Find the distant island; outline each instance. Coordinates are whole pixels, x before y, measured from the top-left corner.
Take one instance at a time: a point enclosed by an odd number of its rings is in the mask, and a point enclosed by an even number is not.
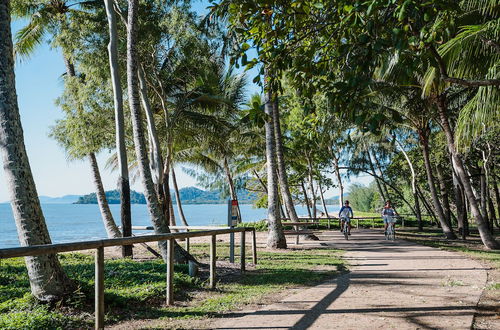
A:
[[[183,204],[222,204],[227,203],[227,199],[220,197],[220,191],[206,191],[193,187],[186,187],[179,190],[180,197]],[[238,192],[239,200],[241,204],[252,204],[256,198],[256,194],[243,190]],[[74,204],[97,204],[97,198],[95,193],[91,193],[80,197],[78,199]],[[112,190],[105,193],[109,204],[120,204],[120,193],[116,190]],[[131,204],[146,204],[145,196],[141,193],[135,191],[131,191]],[[174,205],[176,201],[174,194],[174,191],[171,191]]]

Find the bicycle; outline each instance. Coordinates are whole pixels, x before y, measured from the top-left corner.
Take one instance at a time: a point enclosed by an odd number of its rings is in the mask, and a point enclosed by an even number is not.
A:
[[[342,231],[346,240],[350,239],[349,238],[349,222],[350,222],[349,218],[342,218],[341,220],[343,223],[343,229]]]
[[[387,229],[385,232],[385,239],[388,240],[394,241],[396,236],[395,229],[395,225],[396,219],[393,217],[389,217],[388,215],[387,219],[388,219],[387,223],[388,223]]]

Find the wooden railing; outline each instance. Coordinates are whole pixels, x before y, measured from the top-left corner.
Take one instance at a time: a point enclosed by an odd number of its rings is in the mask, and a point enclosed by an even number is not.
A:
[[[245,233],[249,231],[253,233],[252,248],[253,263],[257,264],[256,239],[255,228],[250,228],[240,227],[238,228],[230,228],[201,231],[147,235],[122,238],[77,242],[12,248],[0,249],[0,259],[41,255],[95,249],[95,329],[104,329],[104,247],[111,247],[159,241],[167,241],[166,284],[166,301],[167,305],[173,305],[174,239],[186,239],[196,237],[200,237],[211,236],[210,247],[210,288],[214,289],[216,285],[216,235],[241,232],[241,238],[240,267],[242,274],[245,270]]]

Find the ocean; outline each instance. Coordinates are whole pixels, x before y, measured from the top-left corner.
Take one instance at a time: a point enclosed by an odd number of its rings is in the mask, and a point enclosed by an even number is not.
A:
[[[41,204],[50,235],[53,243],[59,243],[101,239],[107,237],[102,221],[98,205],[94,204]],[[184,205],[183,209],[189,225],[225,225],[227,221],[227,204],[201,204],[199,205]],[[0,203],[0,248],[19,247],[19,243],[15,224],[10,205],[6,203]],[[267,218],[267,209],[255,209],[252,205],[242,204],[241,209],[243,222],[253,222]],[[132,209],[132,224],[139,226],[151,225],[146,205],[133,204]],[[120,221],[119,215],[120,211],[120,205],[109,205],[118,226]],[[305,206],[296,206],[298,215],[307,215],[307,210]],[[338,206],[329,205],[327,209],[331,212],[338,211]],[[174,206],[177,224],[181,225],[177,212],[176,204]],[[323,210],[318,204],[318,210]],[[133,231],[139,233],[145,233],[140,231]]]

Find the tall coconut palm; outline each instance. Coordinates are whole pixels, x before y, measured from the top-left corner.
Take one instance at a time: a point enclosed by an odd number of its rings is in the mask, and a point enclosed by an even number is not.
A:
[[[41,208],[26,151],[16,95],[13,52],[10,25],[10,4],[8,0],[0,0],[0,7],[0,58],[0,109],[0,151],[2,155],[8,190],[21,246],[52,244]],[[25,258],[31,287],[33,295],[43,301],[52,301],[57,300],[70,293],[75,287],[74,283],[69,279],[62,268],[56,255],[51,254]]]
[[[286,161],[284,155],[282,137],[281,127],[280,123],[279,104],[279,100],[276,96],[273,104],[272,111],[276,148],[276,160],[278,172],[279,185],[280,185],[284,203],[289,217],[292,222],[298,222],[299,220],[295,208],[292,196],[290,190],[286,168]]]
[[[112,0],[104,0],[108,23],[109,39],[108,48],[109,62],[114,99],[115,124],[117,157],[119,170],[118,189],[120,191],[121,219],[122,228],[124,237],[131,236],[131,213],[129,176],[127,162],[127,156],[125,144],[124,111],[123,113],[123,96],[120,78],[118,59],[118,52],[117,48],[118,40],[118,36],[116,18]],[[123,246],[122,253],[124,257],[128,256],[132,256],[132,250],[131,246]]]
[[[276,170],[276,146],[274,128],[273,117],[274,99],[275,95],[272,90],[272,86],[270,82],[271,76],[265,75],[266,86],[265,95],[265,102],[264,106],[265,112],[269,117],[265,123],[266,149],[267,178],[268,186],[268,227],[269,231],[267,241],[267,248],[286,248],[287,246],[285,237],[283,233],[279,208],[279,201]]]

